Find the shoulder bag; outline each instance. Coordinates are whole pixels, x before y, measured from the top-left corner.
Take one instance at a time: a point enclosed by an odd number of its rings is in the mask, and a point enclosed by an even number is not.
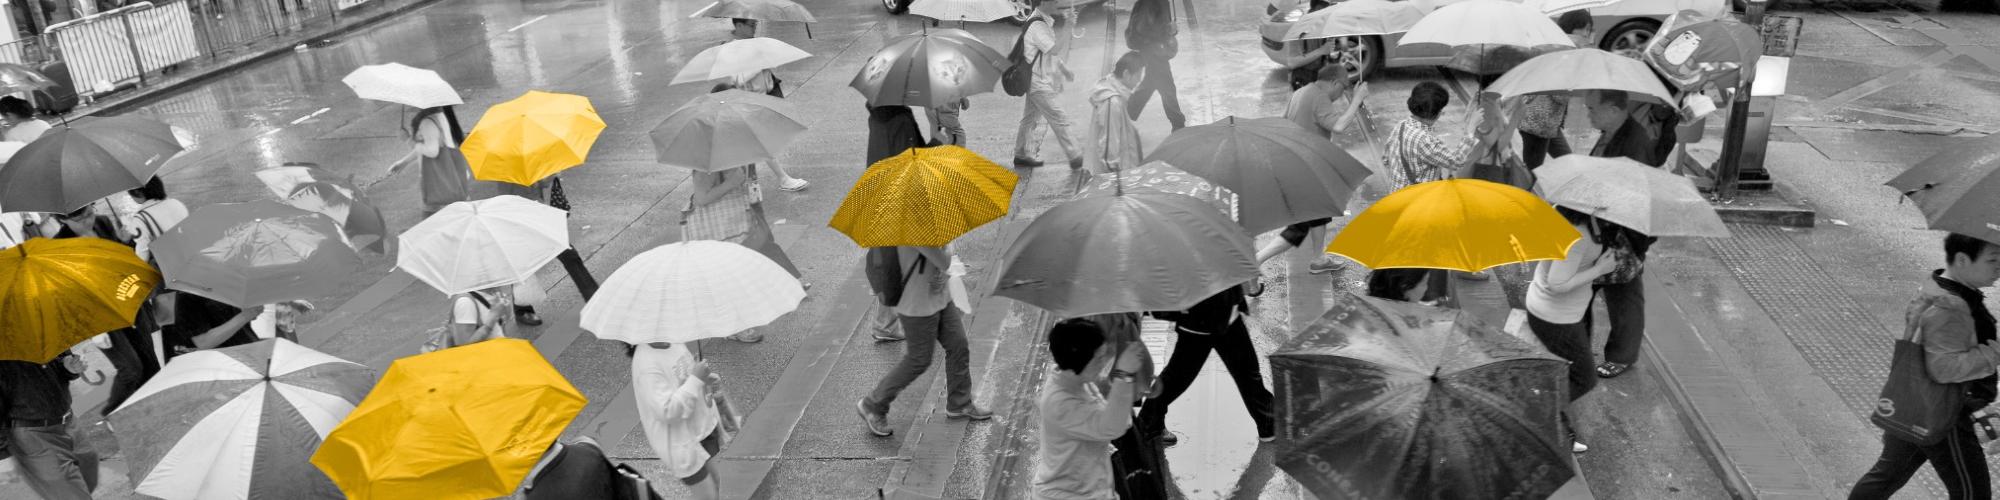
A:
[[[749,214],[752,197],[751,190],[755,182],[748,182],[742,189],[733,191],[705,205],[695,205],[692,195],[688,206],[684,211],[682,220],[684,241],[702,240],[735,241],[747,236],[750,222]]]
[[[1961,416],[1964,396],[1960,384],[1939,383],[1928,375],[1925,347],[1922,342],[1923,331],[1919,323],[1913,321],[1906,325],[1905,337],[1895,343],[1889,375],[1880,394],[1876,409],[1870,416],[1871,421],[1891,436],[1918,445],[1932,445],[1942,440]]]
[[[1600,285],[1608,285],[1629,283],[1638,277],[1644,270],[1644,262],[1638,255],[1633,244],[1629,239],[1625,231],[1613,231],[1609,240],[1605,242],[1605,253],[1617,260],[1617,266],[1613,271],[1595,279],[1592,283]]]

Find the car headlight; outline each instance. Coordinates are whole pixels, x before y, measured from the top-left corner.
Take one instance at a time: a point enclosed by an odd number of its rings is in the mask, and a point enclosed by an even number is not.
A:
[[[1310,6],[1309,2],[1300,4],[1284,12],[1278,21],[1288,23],[1297,22],[1308,10]]]

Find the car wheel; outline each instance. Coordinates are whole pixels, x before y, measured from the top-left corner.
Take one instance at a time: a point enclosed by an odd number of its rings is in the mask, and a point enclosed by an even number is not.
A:
[[[1379,38],[1371,36],[1359,36],[1357,37],[1340,37],[1333,39],[1331,43],[1339,44],[1327,56],[1330,61],[1343,65],[1349,74],[1350,84],[1359,83],[1381,66],[1381,51]]]
[[[902,0],[881,0],[882,3],[886,10],[892,14],[899,15],[903,14],[902,9],[899,9],[899,4]]]
[[[1031,18],[1031,9],[1025,5],[1020,3],[1015,3],[1016,12],[1010,19],[1016,24],[1026,24]]]
[[[1600,42],[1600,48],[1605,51],[1637,59],[1654,36],[1659,28],[1658,24],[1648,21],[1633,21],[1619,25],[1607,34]]]

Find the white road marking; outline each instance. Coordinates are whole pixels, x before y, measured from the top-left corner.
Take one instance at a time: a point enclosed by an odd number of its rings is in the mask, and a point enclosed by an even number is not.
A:
[[[520,24],[507,30],[507,32],[513,32],[540,21],[549,16],[545,15],[541,15]]]

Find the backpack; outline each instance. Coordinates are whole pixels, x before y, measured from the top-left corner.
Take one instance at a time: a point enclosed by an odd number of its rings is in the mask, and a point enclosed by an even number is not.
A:
[[[1025,55],[1025,38],[1030,28],[1037,22],[1046,22],[1042,17],[1034,17],[1024,24],[1021,32],[1008,56],[1009,67],[1004,70],[1001,79],[1003,90],[1010,96],[1024,96],[1029,90],[1032,83],[1034,66],[1044,54],[1039,54],[1032,60],[1027,59]]]
[[[871,289],[875,292],[882,306],[893,307],[898,305],[909,280],[919,267],[926,264],[926,259],[921,253],[907,271],[900,266],[900,253],[897,247],[884,247],[870,248],[865,257],[865,270]]]
[[[443,325],[428,331],[427,340],[421,348],[421,353],[429,353],[444,349],[472,343],[489,339],[483,338],[460,343],[452,334],[451,327],[454,319],[452,313],[448,311]],[[474,292],[463,295],[472,299],[480,306],[489,310],[493,308],[493,304],[481,294]],[[450,300],[454,310],[459,296],[455,295]]]

